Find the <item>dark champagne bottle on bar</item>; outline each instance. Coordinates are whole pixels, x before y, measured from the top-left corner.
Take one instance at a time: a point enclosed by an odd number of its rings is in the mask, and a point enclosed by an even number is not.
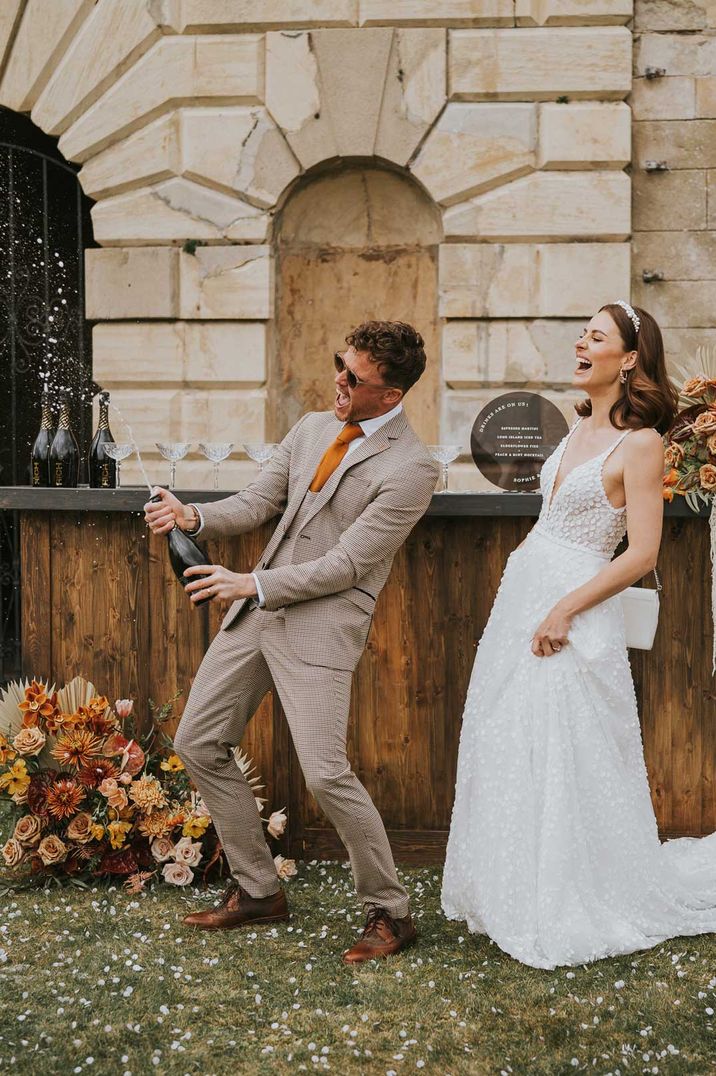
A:
[[[209,563],[206,555],[192,538],[178,527],[175,522],[173,529],[166,535],[170,562],[176,577],[185,585],[201,578],[197,576],[184,577],[184,571],[188,568]],[[194,604],[198,606],[212,600],[211,596],[198,600]],[[149,499],[156,503],[162,499],[158,496],[154,496]]]
[[[88,460],[89,468],[89,483],[92,488],[98,488],[107,489],[116,487],[116,461],[108,456],[104,449],[105,445],[114,441],[109,424],[109,412],[110,394],[106,391],[99,393],[99,411],[98,426],[91,443]]]
[[[70,395],[67,390],[62,390],[60,397],[60,412],[58,428],[52,441],[49,457],[50,467],[50,485],[56,487],[76,487],[78,482],[79,454],[78,445],[71,428],[69,405]]]
[[[41,426],[32,448],[31,455],[31,483],[33,487],[48,487],[50,483],[49,454],[54,434],[52,415],[51,397],[47,383],[45,382],[43,388],[41,400]]]

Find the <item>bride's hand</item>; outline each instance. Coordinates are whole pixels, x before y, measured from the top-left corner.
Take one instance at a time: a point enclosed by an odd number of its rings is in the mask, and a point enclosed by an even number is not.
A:
[[[571,627],[572,617],[566,613],[558,603],[549,613],[537,629],[532,639],[531,648],[533,654],[538,657],[550,656],[559,651],[568,644],[568,634]]]

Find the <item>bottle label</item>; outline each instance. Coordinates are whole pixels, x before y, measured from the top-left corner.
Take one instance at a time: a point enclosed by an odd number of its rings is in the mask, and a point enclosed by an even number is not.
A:
[[[110,473],[109,474],[110,469],[108,463],[102,463],[100,475],[100,488],[111,488]]]
[[[64,485],[64,465],[62,461],[55,461],[54,468],[54,485],[60,487]]]
[[[32,482],[33,486],[41,486],[41,474],[40,463],[36,460],[32,460]]]

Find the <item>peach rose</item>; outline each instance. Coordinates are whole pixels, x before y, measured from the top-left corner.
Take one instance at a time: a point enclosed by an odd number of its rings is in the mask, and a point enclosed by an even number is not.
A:
[[[274,856],[274,862],[277,874],[280,879],[285,880],[296,875],[297,871],[296,865],[294,859],[287,859],[280,855]]]
[[[14,838],[10,838],[2,848],[2,853],[5,863],[10,867],[14,867],[20,864],[24,857],[25,851],[19,841]]]
[[[31,846],[35,844],[40,840],[41,832],[41,822],[35,815],[29,814],[21,817],[16,824],[13,835],[15,839],[25,846]]]
[[[707,442],[707,447],[709,452],[711,456],[716,456],[716,432],[708,437]]]
[[[704,436],[716,433],[716,410],[709,409],[700,413],[696,418],[692,426],[693,431],[698,435]]]
[[[68,851],[67,847],[61,839],[55,835],[50,834],[41,841],[38,847],[38,851],[43,863],[47,866],[62,862],[66,857]]]
[[[70,822],[65,833],[69,839],[76,841],[81,844],[85,844],[93,839],[93,823],[91,815],[86,812],[79,812]]]
[[[716,491],[716,466],[709,464],[705,464],[699,468],[699,479],[701,487],[707,491]]]
[[[677,443],[671,442],[665,450],[664,457],[666,466],[670,468],[678,467],[683,462],[685,454],[683,447]]]
[[[692,398],[698,398],[704,396],[708,388],[708,381],[701,376],[697,376],[686,381],[683,386],[681,391],[682,395]]]
[[[106,797],[109,806],[119,811],[128,805],[128,799],[127,794],[123,788],[119,786],[117,779],[113,778],[105,778],[101,783],[99,787],[99,792]]]
[[[173,857],[176,862],[180,862],[192,867],[196,866],[200,863],[202,856],[201,843],[192,841],[190,837],[183,837],[174,845]]]
[[[46,736],[38,726],[29,726],[21,729],[13,739],[13,746],[19,755],[30,756],[34,756],[40,753],[46,742]]]
[[[162,863],[166,862],[172,858],[174,850],[174,845],[170,838],[163,836],[159,836],[154,839],[151,844],[151,852],[153,857],[157,862]]]
[[[284,833],[287,822],[287,817],[285,813],[285,809],[271,813],[268,821],[267,828],[270,835],[275,838],[280,837]]]
[[[187,864],[179,862],[167,862],[162,869],[162,874],[166,882],[173,885],[182,886],[190,884],[194,878],[194,873]]]

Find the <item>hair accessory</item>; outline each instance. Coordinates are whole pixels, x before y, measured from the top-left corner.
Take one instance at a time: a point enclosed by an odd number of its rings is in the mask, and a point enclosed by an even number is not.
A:
[[[637,333],[638,333],[640,326],[640,319],[631,305],[624,300],[620,299],[614,301],[614,305],[620,306],[626,313],[632,322]]]

